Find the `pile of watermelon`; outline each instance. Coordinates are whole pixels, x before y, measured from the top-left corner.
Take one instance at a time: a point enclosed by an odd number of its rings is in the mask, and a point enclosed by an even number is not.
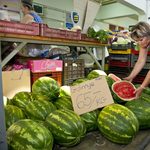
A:
[[[107,82],[115,104],[108,105],[102,108],[80,115],[74,112],[74,110],[71,97],[70,86],[64,85],[60,87],[57,81],[49,77],[41,77],[35,81],[32,87],[32,92],[21,91],[15,94],[11,100],[4,96],[4,105],[5,114],[6,128],[8,147],[10,149],[16,150],[21,149],[31,150],[38,149],[52,150],[55,143],[56,144],[67,147],[75,146],[83,141],[87,133],[97,130],[106,138],[115,143],[123,144],[127,144],[131,142],[137,135],[139,130],[146,129],[150,129],[150,102],[149,95],[150,89],[148,88],[143,91],[139,100],[134,100],[136,95],[132,93],[139,85],[134,85],[130,82],[122,80],[113,74],[107,75],[104,71],[100,70],[92,70],[86,78],[78,79],[74,82],[72,86],[75,86],[79,84],[93,79],[101,76],[105,76]]]

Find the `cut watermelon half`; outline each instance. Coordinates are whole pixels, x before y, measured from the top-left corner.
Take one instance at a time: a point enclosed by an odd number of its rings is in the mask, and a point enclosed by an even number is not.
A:
[[[136,88],[135,87],[131,82],[122,80],[120,81],[114,82],[112,86],[113,96],[114,100],[118,103],[122,103],[136,99],[135,98],[135,94],[132,92],[134,92]]]
[[[115,83],[117,81],[121,81],[121,79],[115,75],[111,73],[108,75],[108,76],[112,78],[113,79],[114,79]]]

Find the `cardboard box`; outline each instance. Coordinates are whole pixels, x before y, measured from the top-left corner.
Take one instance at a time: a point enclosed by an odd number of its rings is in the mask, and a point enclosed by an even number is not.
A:
[[[15,94],[19,92],[24,91],[31,92],[31,87],[30,74],[30,70],[15,70],[13,71],[2,71],[2,78],[3,92],[3,96],[5,96],[10,99],[12,99]]]
[[[31,72],[43,72],[58,71],[62,71],[62,67],[63,61],[59,60],[52,60],[48,59],[45,59],[41,60],[29,60],[27,64],[27,67],[30,68]]]

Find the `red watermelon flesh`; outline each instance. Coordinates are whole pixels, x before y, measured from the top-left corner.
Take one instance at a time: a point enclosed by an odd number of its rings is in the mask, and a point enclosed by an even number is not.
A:
[[[112,78],[113,79],[114,79],[115,83],[117,81],[121,81],[121,79],[115,75],[113,74],[109,74],[108,76]]]
[[[113,86],[113,90],[116,94],[117,92],[117,95],[123,99],[130,99],[135,98],[135,94],[133,93],[135,90],[134,86],[130,83],[126,81],[123,81],[119,82]]]

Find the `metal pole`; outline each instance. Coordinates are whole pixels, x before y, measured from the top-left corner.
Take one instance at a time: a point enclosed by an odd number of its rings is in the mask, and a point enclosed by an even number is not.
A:
[[[93,54],[90,50],[89,47],[85,47],[89,54],[92,58],[99,68],[100,69],[104,71],[104,69],[97,60]],[[102,58],[102,59],[106,59],[104,58],[106,57]]]
[[[2,69],[0,72],[0,84],[1,82],[0,87],[0,150],[7,150],[7,141],[6,134],[5,119],[4,107],[3,100],[3,96],[2,81]],[[1,68],[1,36],[0,38],[0,70]]]

